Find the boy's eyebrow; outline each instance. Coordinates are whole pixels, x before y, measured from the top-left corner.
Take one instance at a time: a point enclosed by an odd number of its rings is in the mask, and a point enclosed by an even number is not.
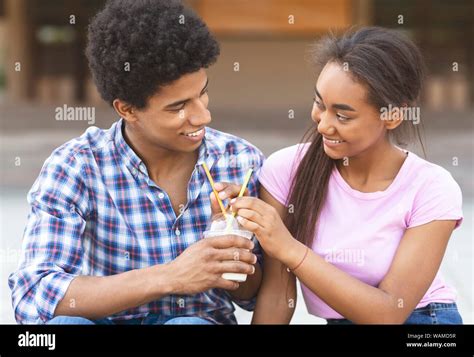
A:
[[[339,103],[337,104],[332,104],[332,108],[337,109],[348,111],[356,111],[355,109],[350,106],[346,104]],[[315,94],[322,100],[323,100],[322,97],[318,91],[316,87],[313,89],[315,90]]]
[[[187,98],[189,99],[180,100],[172,103],[165,106],[165,109],[178,106],[187,102],[193,98]],[[200,93],[202,94],[207,88],[209,83],[209,79],[207,79],[206,82],[205,86],[203,88]]]

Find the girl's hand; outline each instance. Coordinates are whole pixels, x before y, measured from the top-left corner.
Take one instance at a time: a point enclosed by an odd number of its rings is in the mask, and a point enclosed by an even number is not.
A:
[[[225,201],[227,199],[231,199],[237,197],[241,189],[241,186],[236,184],[225,182],[216,182],[214,187],[218,194],[221,201]],[[212,215],[216,214],[221,213],[221,210],[215,195],[212,191],[210,195],[211,207]],[[244,196],[250,195],[247,188],[244,192]],[[225,207],[226,209],[229,207]]]
[[[281,260],[288,252],[288,250],[295,241],[283,222],[277,211],[274,207],[259,199],[254,197],[241,197],[233,199],[230,203],[232,211],[237,213],[237,219],[242,227],[254,233],[260,244],[268,255],[276,259]]]

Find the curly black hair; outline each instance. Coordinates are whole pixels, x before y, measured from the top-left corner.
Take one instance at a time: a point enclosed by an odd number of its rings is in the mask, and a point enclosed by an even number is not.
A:
[[[182,76],[208,67],[214,63],[219,55],[219,45],[203,21],[190,9],[177,0],[109,0],[105,6],[92,20],[88,29],[88,42],[86,54],[95,83],[103,99],[111,105],[115,99],[119,99],[139,109],[147,108],[148,99],[163,86],[171,83]]]

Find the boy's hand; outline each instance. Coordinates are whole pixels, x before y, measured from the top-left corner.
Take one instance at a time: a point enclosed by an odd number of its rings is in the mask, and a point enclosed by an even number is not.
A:
[[[192,295],[215,288],[230,290],[235,290],[239,288],[239,283],[222,278],[222,273],[237,273],[251,275],[255,273],[256,269],[254,266],[257,260],[257,256],[251,252],[254,247],[254,243],[248,239],[234,235],[225,235],[227,236],[214,237],[203,239],[191,245],[180,255],[174,260],[167,264],[168,270],[167,278],[169,279],[173,294],[179,294]]]
[[[223,200],[230,199],[237,197],[241,189],[241,186],[233,183],[217,182],[215,184],[215,188],[222,202]],[[217,200],[213,191],[210,196],[211,204],[212,215],[214,215],[222,212],[220,208]],[[244,193],[244,196],[248,196],[249,192],[247,188]],[[228,205],[223,206],[227,209]]]

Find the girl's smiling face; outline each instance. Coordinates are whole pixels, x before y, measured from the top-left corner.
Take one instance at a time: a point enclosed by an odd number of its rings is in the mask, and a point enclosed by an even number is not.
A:
[[[354,80],[350,73],[344,70],[342,66],[335,62],[329,62],[323,69],[317,81],[313,107],[311,115],[313,120],[317,125],[318,132],[323,136],[324,148],[325,153],[333,159],[341,159],[347,157],[354,157],[375,147],[380,143],[388,139],[386,130],[392,128],[393,124],[386,121],[382,121],[380,117],[380,111],[368,102],[367,90],[364,85]]]

